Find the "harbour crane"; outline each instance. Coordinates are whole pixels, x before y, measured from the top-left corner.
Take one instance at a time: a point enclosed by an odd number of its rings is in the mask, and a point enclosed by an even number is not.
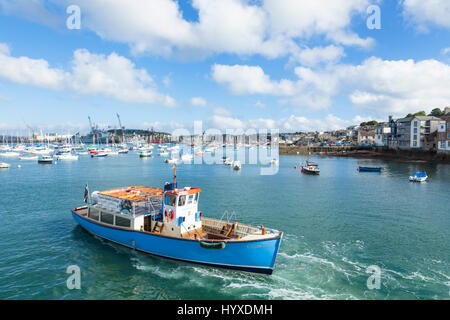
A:
[[[122,126],[119,114],[117,113],[116,113],[118,120],[119,124],[119,128],[123,130],[126,128]]]

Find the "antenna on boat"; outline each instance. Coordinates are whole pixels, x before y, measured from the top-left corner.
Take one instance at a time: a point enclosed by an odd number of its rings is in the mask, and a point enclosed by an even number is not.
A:
[[[173,187],[175,191],[176,188],[176,167],[177,169],[176,164],[174,164],[173,168],[172,168],[174,172],[174,180]]]

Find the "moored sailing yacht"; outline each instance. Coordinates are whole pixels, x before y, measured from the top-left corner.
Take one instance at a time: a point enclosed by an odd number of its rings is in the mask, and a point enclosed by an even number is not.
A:
[[[136,186],[112,189],[100,192],[93,192],[91,197],[86,185],[85,196],[86,206],[74,208],[72,214],[75,220],[90,233],[136,250],[171,259],[214,266],[268,274],[272,274],[283,233],[263,226],[253,226],[239,223],[235,221],[213,219],[204,217],[198,208],[200,189],[187,187],[178,189],[174,174],[174,183],[166,184],[163,189]]]

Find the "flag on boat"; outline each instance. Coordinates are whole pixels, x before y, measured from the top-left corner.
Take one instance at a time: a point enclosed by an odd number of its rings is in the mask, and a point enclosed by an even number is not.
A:
[[[87,183],[85,187],[84,198],[84,202],[87,203],[89,192],[88,185]]]

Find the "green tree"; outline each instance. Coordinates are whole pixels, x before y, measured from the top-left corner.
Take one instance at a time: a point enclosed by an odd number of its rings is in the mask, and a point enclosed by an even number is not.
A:
[[[439,108],[434,108],[429,115],[430,116],[440,117],[444,115],[444,112]]]
[[[371,126],[376,125],[379,123],[375,120],[370,120],[372,121],[364,122],[360,123],[361,128],[362,127],[367,126]]]

